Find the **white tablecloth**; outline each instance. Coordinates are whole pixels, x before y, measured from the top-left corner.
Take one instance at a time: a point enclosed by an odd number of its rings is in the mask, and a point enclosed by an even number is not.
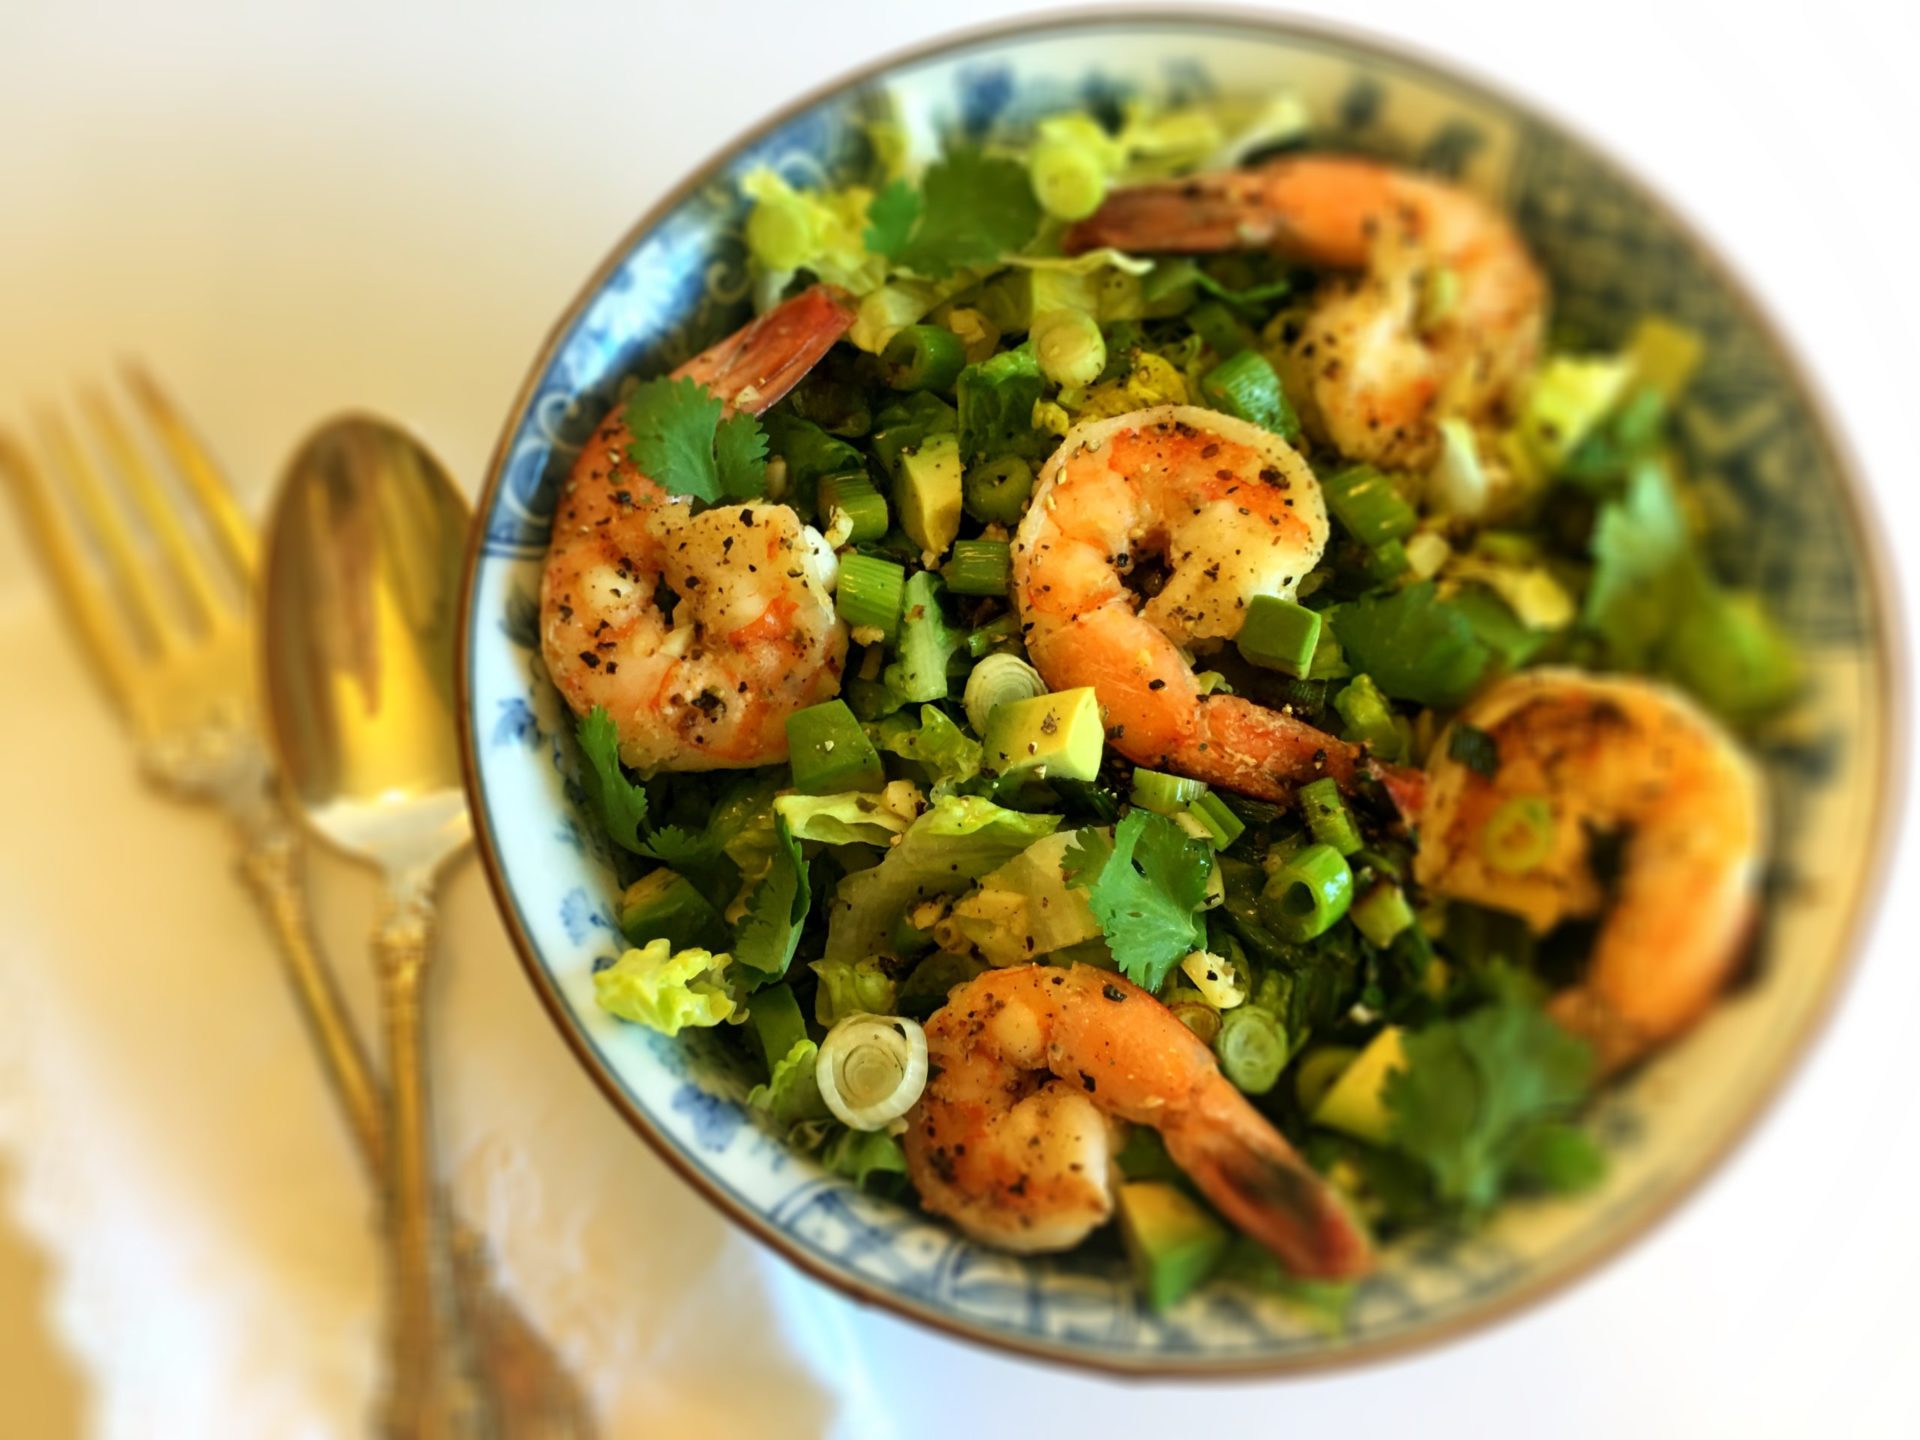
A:
[[[0,24],[0,423],[133,348],[164,372],[256,502],[302,432],[330,409],[367,405],[411,422],[471,487],[544,328],[617,235],[679,173],[752,118],[857,59],[1019,4],[567,5],[519,11],[342,3],[288,12],[187,0],[165,7],[9,0]],[[1543,1310],[1477,1340],[1384,1368],[1294,1384],[1140,1388],[1062,1375],[952,1344],[819,1291],[726,1227],[652,1158],[576,1069],[519,975],[476,871],[450,884],[438,1044],[446,1155],[460,1206],[492,1235],[513,1291],[588,1376],[613,1434],[763,1435],[1317,1433],[1887,1435],[1920,1433],[1920,1257],[1910,1200],[1920,1183],[1911,1110],[1917,904],[1900,882],[1837,1021],[1784,1104],[1696,1203],[1616,1265]],[[50,1325],[82,1366],[97,1427],[109,1435],[333,1435],[355,1431],[371,1385],[376,1287],[368,1204],[211,816],[170,808],[134,786],[129,755],[54,624],[9,521],[0,527],[0,1137],[20,1177],[13,1220],[48,1248],[55,1277]],[[1749,272],[1823,372],[1875,478],[1897,550],[1915,530],[1913,192],[1915,17],[1878,5],[1615,6],[1552,18],[1530,5],[1379,1],[1322,8],[1445,50],[1551,101],[1681,199]],[[371,882],[328,859],[315,876],[329,946],[358,985]],[[0,1397],[33,1382],[0,1360]]]

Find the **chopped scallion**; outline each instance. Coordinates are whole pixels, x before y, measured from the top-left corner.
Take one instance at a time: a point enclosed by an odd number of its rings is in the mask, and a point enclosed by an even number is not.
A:
[[[1323,491],[1329,508],[1347,531],[1370,549],[1394,540],[1402,540],[1416,528],[1418,515],[1387,475],[1368,465],[1358,465],[1339,472],[1323,482]]]
[[[1210,408],[1260,426],[1289,440],[1299,437],[1300,425],[1271,363],[1258,350],[1245,349],[1223,361],[1200,380],[1201,397]]]
[[[848,540],[856,545],[880,540],[887,532],[889,519],[887,503],[863,472],[845,472],[822,476],[818,486],[818,509],[824,520],[836,509],[845,512],[851,524]]]
[[[1552,808],[1546,798],[1538,795],[1513,796],[1503,802],[1486,821],[1480,836],[1481,851],[1488,864],[1506,874],[1522,874],[1533,869],[1545,860],[1552,850],[1554,833]]]
[[[1030,462],[1018,456],[1008,456],[974,464],[966,470],[963,482],[964,505],[968,513],[983,523],[1015,524],[1020,520],[1034,483],[1034,472]]]
[[[1246,1004],[1227,1012],[1223,1017],[1215,1048],[1223,1073],[1243,1094],[1264,1095],[1275,1086],[1288,1058],[1290,1039],[1276,1014],[1262,1006]]]
[[[904,568],[898,564],[866,555],[852,554],[841,559],[836,590],[836,608],[842,619],[852,628],[872,627],[890,642],[897,636],[903,611],[906,581]]]
[[[953,543],[950,557],[941,570],[950,590],[956,594],[984,596],[1002,596],[1008,593],[1011,570],[1010,544],[1003,540],[958,540]]]
[[[1325,776],[1300,788],[1299,799],[1301,808],[1313,837],[1322,844],[1330,846],[1343,856],[1350,856],[1363,846],[1362,836],[1333,779]]]
[[[1217,794],[1207,791],[1195,799],[1187,808],[1187,812],[1208,831],[1214,850],[1225,850],[1244,833],[1246,826]]]
[[[1131,801],[1135,805],[1169,817],[1178,814],[1208,790],[1205,783],[1198,780],[1137,767],[1133,774]]]
[[[1345,916],[1353,899],[1353,877],[1348,863],[1335,848],[1322,842],[1304,846],[1273,869],[1259,899],[1260,918],[1283,940],[1300,944],[1324,933]]]
[[[1352,904],[1350,916],[1355,926],[1376,947],[1385,948],[1402,932],[1414,924],[1414,915],[1400,886],[1390,881],[1381,881]]]
[[[950,330],[941,326],[921,324],[904,327],[890,340],[881,356],[882,376],[892,388],[905,391],[950,389],[967,360],[962,340]]]

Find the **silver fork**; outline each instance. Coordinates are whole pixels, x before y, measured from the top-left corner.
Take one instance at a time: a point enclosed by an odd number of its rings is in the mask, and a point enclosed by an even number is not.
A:
[[[148,783],[176,799],[219,807],[236,826],[241,873],[268,921],[302,1016],[368,1172],[378,1183],[387,1160],[383,1096],[330,969],[313,944],[305,890],[302,839],[281,805],[256,721],[252,630],[246,610],[256,551],[254,533],[218,468],[173,404],[144,369],[129,364],[122,375],[130,402],[179,490],[190,498],[204,533],[196,538],[133,430],[99,386],[82,390],[80,409],[92,452],[58,411],[42,407],[34,417],[44,464],[8,430],[0,426],[0,470],[20,504],[29,537],[111,700],[132,732],[142,773]],[[586,1400],[549,1346],[493,1283],[483,1238],[456,1222],[452,1236],[455,1280],[504,1437],[554,1440],[593,1433]]]

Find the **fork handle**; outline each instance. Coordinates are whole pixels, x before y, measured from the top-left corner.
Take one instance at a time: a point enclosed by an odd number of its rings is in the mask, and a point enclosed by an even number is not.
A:
[[[389,1075],[387,1193],[393,1333],[386,1431],[397,1440],[438,1440],[492,1435],[494,1427],[482,1391],[473,1378],[472,1355],[455,1297],[442,1200],[433,1163],[422,1006],[431,953],[434,913],[426,883],[397,887],[375,936]]]
[[[376,1178],[385,1175],[386,1158],[384,1099],[356,1028],[347,1011],[331,969],[316,952],[309,924],[301,841],[289,827],[276,825],[246,836],[239,866],[250,890],[271,926],[285,972],[297,999],[299,1012],[323,1061],[324,1073],[346,1118],[364,1164]]]

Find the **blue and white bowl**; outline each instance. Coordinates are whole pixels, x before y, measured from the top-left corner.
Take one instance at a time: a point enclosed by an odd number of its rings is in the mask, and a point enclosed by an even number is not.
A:
[[[528,974],[562,1034],[636,1132],[734,1220],[825,1283],[951,1332],[1031,1356],[1136,1373],[1194,1374],[1305,1369],[1403,1350],[1514,1311],[1617,1252],[1699,1183],[1743,1134],[1782,1081],[1833,997],[1879,868],[1897,763],[1891,616],[1860,496],[1817,400],[1756,305],[1675,216],[1597,152],[1524,106],[1430,62],[1295,22],[1190,15],[1062,18],[956,40],[858,74],[758,127],[658,204],[620,243],[559,322],[510,415],[481,499],[470,573],[463,673],[467,772],[483,861]],[[1280,88],[1303,97],[1325,145],[1384,154],[1456,177],[1514,214],[1554,280],[1557,329],[1574,344],[1612,346],[1642,312],[1669,314],[1709,337],[1708,359],[1679,417],[1690,462],[1728,485],[1745,514],[1722,557],[1733,579],[1762,589],[1810,657],[1814,686],[1792,735],[1766,752],[1779,823],[1758,979],[1600,1106],[1616,1162],[1599,1193],[1512,1206],[1475,1237],[1420,1236],[1393,1247],[1358,1295],[1347,1330],[1330,1336],[1278,1299],[1218,1281],[1164,1316],[1144,1309],[1120,1261],[1108,1255],[1021,1259],[983,1249],[909,1207],[863,1195],[763,1132],[742,1105],[745,1083],[719,1050],[611,1021],[593,1005],[593,965],[619,949],[607,842],[583,810],[568,716],[544,672],[536,639],[537,590],[556,488],[625,376],[663,371],[740,324],[749,309],[737,176],[768,163],[798,183],[830,181],[862,158],[866,119],[888,114],[924,143],[1049,110],[1145,92],[1171,99]]]

